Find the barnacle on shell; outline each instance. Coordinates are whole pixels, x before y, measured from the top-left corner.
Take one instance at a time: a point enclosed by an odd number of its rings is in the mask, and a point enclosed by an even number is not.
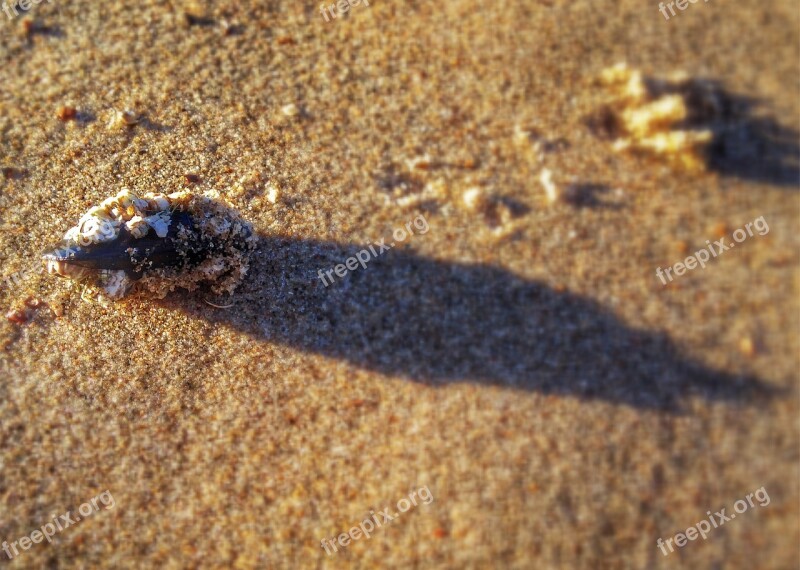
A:
[[[112,300],[120,299],[135,290],[149,292],[161,298],[177,287],[193,290],[202,282],[208,282],[215,293],[231,293],[248,271],[249,255],[256,245],[252,226],[226,204],[211,198],[186,191],[167,195],[147,194],[140,197],[126,189],[89,209],[65,235],[63,243],[43,256],[48,273],[76,280],[98,289],[101,295]]]

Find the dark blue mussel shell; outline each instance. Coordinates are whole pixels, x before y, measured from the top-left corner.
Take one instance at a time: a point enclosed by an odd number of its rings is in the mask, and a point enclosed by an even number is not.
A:
[[[207,255],[217,249],[217,245],[212,240],[204,239],[197,230],[191,216],[184,212],[172,212],[167,235],[161,239],[151,227],[145,236],[136,239],[123,224],[116,239],[106,242],[84,246],[80,246],[73,243],[66,243],[44,254],[42,260],[60,262],[69,265],[94,270],[124,270],[133,280],[142,277],[142,272],[148,269],[169,268],[179,269],[200,263]]]

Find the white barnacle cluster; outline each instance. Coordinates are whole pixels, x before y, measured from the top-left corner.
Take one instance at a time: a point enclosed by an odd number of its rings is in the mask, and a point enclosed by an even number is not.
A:
[[[113,300],[119,299],[125,296],[131,286],[132,282],[124,271],[101,271],[99,276],[101,285],[106,297]]]
[[[143,237],[152,228],[159,237],[166,237],[169,227],[170,197],[160,194],[146,194],[140,198],[125,187],[115,196],[106,199],[98,205],[91,208],[82,216],[76,225],[66,232],[64,239],[82,246],[112,241],[118,237],[121,227],[124,225],[134,238]]]
[[[199,214],[195,220],[201,232],[207,236],[224,241],[244,233],[250,233],[252,227],[237,216],[232,216],[229,208],[222,203],[208,196],[195,196],[192,209]]]
[[[603,70],[600,75],[600,80],[612,93],[611,109],[615,117],[619,134],[613,145],[615,151],[639,150],[666,157],[693,169],[702,168],[704,162],[700,154],[713,138],[713,131],[706,129],[691,129],[684,126],[691,113],[687,96],[690,92],[699,92],[713,104],[713,93],[701,83],[681,73],[659,80],[646,80],[640,70],[630,69],[626,64],[622,63]]]

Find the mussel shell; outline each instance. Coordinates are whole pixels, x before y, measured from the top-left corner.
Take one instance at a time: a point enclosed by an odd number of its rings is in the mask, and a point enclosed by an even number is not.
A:
[[[146,269],[171,268],[181,269],[187,266],[198,264],[218,246],[212,240],[202,239],[189,214],[184,212],[172,212],[170,216],[170,222],[167,235],[161,239],[152,228],[142,237],[136,238],[123,226],[114,240],[86,246],[80,246],[73,243],[65,243],[43,255],[43,260],[91,270],[123,270],[132,278],[138,278]]]

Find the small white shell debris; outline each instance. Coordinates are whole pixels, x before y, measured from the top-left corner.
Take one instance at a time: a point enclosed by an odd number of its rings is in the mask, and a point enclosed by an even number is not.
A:
[[[539,180],[545,191],[548,200],[551,204],[556,202],[561,198],[561,193],[557,185],[552,181],[552,173],[548,168],[543,168],[540,174]]]
[[[298,106],[293,103],[285,105],[281,108],[281,112],[286,116],[291,117],[298,116],[299,112]]]

